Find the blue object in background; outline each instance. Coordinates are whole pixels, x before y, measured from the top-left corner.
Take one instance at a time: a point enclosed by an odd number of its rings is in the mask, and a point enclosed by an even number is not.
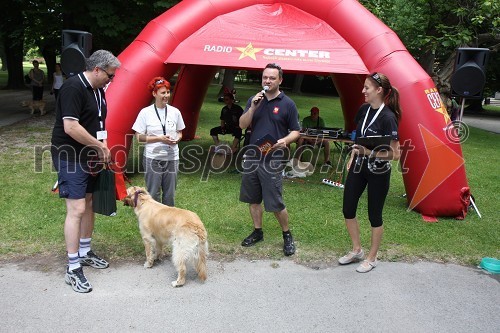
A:
[[[486,257],[482,259],[479,267],[491,273],[495,274],[499,274],[500,272],[500,260],[493,258]]]

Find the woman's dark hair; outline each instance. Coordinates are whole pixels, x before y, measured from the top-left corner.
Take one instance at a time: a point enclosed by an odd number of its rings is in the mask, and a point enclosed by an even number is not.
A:
[[[374,72],[366,77],[370,79],[378,86],[382,87],[383,91],[384,98],[384,102],[396,115],[398,120],[402,119],[401,118],[402,112],[400,105],[399,98],[399,92],[396,88],[392,86],[387,76],[381,73]]]

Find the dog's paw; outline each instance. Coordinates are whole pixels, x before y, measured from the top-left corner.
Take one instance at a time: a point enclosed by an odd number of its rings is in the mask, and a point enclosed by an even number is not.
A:
[[[185,284],[181,284],[177,282],[177,280],[173,281],[171,283],[173,287],[181,287]]]
[[[147,261],[144,263],[144,268],[151,268],[153,265],[154,264]]]

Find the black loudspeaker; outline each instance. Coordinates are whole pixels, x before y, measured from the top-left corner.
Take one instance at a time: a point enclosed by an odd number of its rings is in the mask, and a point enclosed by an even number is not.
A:
[[[489,56],[489,49],[481,48],[458,48],[456,58],[454,70],[451,79],[452,96],[461,97],[468,99],[482,99],[483,90],[486,79],[486,67]]]
[[[61,69],[65,75],[69,77],[85,70],[86,66],[86,60],[90,55],[92,47],[92,34],[84,31],[70,30],[62,30],[62,35]]]

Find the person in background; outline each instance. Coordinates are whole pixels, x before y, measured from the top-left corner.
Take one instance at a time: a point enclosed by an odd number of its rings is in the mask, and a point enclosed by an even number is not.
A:
[[[297,142],[297,147],[296,154],[299,159],[303,151],[306,147],[305,145],[310,145],[313,147],[316,145],[324,148],[324,164],[331,167],[330,156],[330,144],[328,140],[323,139],[319,138],[315,139],[307,139],[300,137]],[[325,124],[324,119],[319,116],[319,107],[312,107],[310,111],[310,116],[305,117],[302,122],[302,131],[308,128],[317,129],[326,128]]]
[[[283,251],[285,256],[289,256],[295,254],[295,244],[289,228],[289,215],[283,200],[282,189],[282,172],[284,164],[287,160],[288,146],[299,138],[300,125],[298,119],[298,113],[295,103],[279,89],[283,79],[283,70],[276,64],[268,64],[262,72],[262,85],[264,90],[249,98],[244,112],[240,119],[240,128],[247,128],[251,126],[252,132],[250,138],[250,143],[245,153],[243,164],[243,170],[240,194],[240,201],[248,203],[251,217],[253,221],[254,231],[244,239],[241,245],[246,247],[251,246],[263,240],[262,221],[263,215],[262,200],[266,211],[273,212],[281,227],[284,241]]]
[[[109,267],[108,262],[95,254],[91,249],[91,241],[94,228],[95,216],[92,203],[92,195],[96,177],[92,176],[93,168],[98,163],[105,163],[110,161],[110,151],[107,146],[106,118],[107,110],[104,87],[112,81],[121,63],[113,54],[105,50],[97,50],[86,61],[86,70],[70,78],[63,83],[56,104],[56,117],[51,140],[51,153],[54,166],[58,173],[59,196],[65,199],[66,207],[66,216],[64,226],[64,233],[68,258],[68,265],[66,269],[65,280],[76,292],[85,293],[92,291],[92,286],[84,274],[82,266],[89,266],[100,269]]]
[[[145,144],[143,163],[145,170],[145,182],[148,191],[155,200],[169,206],[175,206],[175,192],[177,184],[177,177],[179,166],[179,150],[178,143],[182,138],[182,131],[185,127],[181,112],[176,108],[168,104],[170,99],[171,87],[169,82],[164,77],[155,77],[149,83],[147,88],[150,90],[154,99],[154,103],[140,111],[132,128],[136,133],[137,142]]]
[[[398,90],[392,86],[387,76],[381,73],[372,73],[366,77],[362,93],[364,94],[366,103],[361,106],[355,118],[357,137],[376,136],[391,136],[390,147],[383,150],[369,149],[355,142],[347,165],[348,173],[345,184],[343,200],[343,211],[345,222],[352,244],[352,250],[338,260],[343,265],[362,260],[365,256],[361,245],[359,225],[356,215],[359,200],[366,187],[368,191],[368,214],[371,227],[371,248],[365,260],[357,267],[356,272],[367,273],[377,266],[377,254],[381,243],[383,232],[383,224],[382,213],[386,197],[389,190],[391,170],[391,160],[399,160],[400,152],[398,137],[398,123],[401,117],[401,111]]]
[[[64,81],[64,77],[62,72],[60,63],[56,63],[55,66],[55,70],[53,74],[53,84],[51,90],[51,94],[54,94],[56,101],[61,87]]]
[[[45,75],[44,71],[39,68],[39,63],[37,60],[33,60],[32,65],[33,63],[33,68],[29,71],[29,76],[31,80],[32,94],[32,104],[37,104],[42,102],[43,96],[43,92],[45,79]],[[32,113],[35,111],[32,107]],[[42,116],[44,113],[42,110],[41,112]]]
[[[221,123],[220,126],[215,127],[210,130],[210,134],[212,137],[216,146],[220,145],[220,143],[218,135],[220,134],[224,135],[230,133],[231,133],[234,138],[231,146],[231,150],[233,153],[237,151],[240,140],[242,136],[242,130],[239,126],[239,119],[243,113],[243,109],[238,105],[234,103],[234,95],[231,93],[225,93],[223,100],[226,105],[222,108],[220,118]]]

